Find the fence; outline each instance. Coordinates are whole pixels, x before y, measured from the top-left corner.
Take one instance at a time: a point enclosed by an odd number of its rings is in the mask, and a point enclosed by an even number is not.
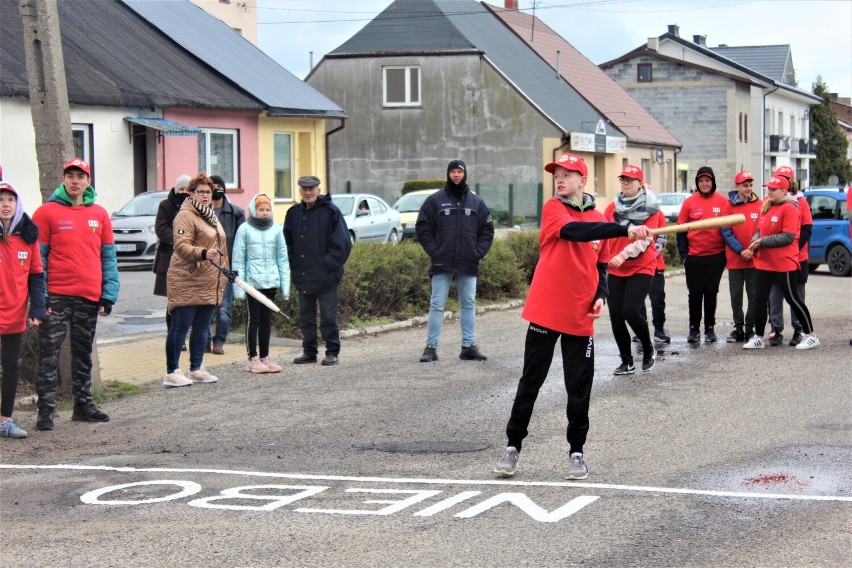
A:
[[[541,183],[535,184],[483,184],[477,183],[474,187],[475,193],[482,197],[491,212],[496,226],[519,226],[527,228],[537,228],[540,223],[541,212],[543,205],[543,187]]]

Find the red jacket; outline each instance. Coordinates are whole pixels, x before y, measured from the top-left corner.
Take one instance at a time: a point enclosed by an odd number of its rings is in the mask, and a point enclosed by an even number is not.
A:
[[[577,221],[590,222],[605,222],[604,216],[593,208],[580,211],[565,204],[556,198],[550,198],[543,207],[540,234],[540,256],[521,317],[529,322],[538,324],[558,332],[579,336],[592,336],[594,332],[594,320],[588,317],[593,305],[599,282],[597,263],[603,261],[604,241],[574,242],[560,238],[560,230],[566,224]]]
[[[732,190],[723,208],[722,215],[744,214],[746,220],[745,223],[725,228],[721,231],[727,244],[725,248],[727,263],[726,267],[730,270],[754,268],[754,261],[745,259],[739,254],[749,246],[757,228],[761,208],[763,201],[752,194],[753,200],[746,203],[741,201],[736,190]]]
[[[800,226],[800,234],[801,232],[801,227],[807,225],[812,226],[813,222],[812,213],[809,204],[804,196],[800,193],[798,193],[797,198],[799,204]],[[805,243],[799,251],[798,258],[799,263],[801,263],[808,260],[809,247],[809,243]]]
[[[761,245],[758,249],[755,256],[755,267],[760,270],[772,272],[790,272],[799,270],[800,266],[798,260],[798,239],[800,227],[799,213],[795,203],[783,200],[780,204],[772,205],[766,213],[762,213],[758,222],[759,235],[761,239],[781,233],[792,233],[795,237],[791,243],[778,247],[766,247]]]
[[[722,209],[727,201],[725,197],[716,192],[711,193],[708,197],[696,190],[693,195],[686,199],[682,205],[678,219],[678,224],[722,216]],[[687,233],[686,239],[688,243],[688,255],[693,256],[708,256],[724,252],[725,248],[720,229],[706,229]],[[682,257],[687,251],[680,250]]]
[[[7,238],[0,237],[0,297],[4,306],[0,311],[0,335],[23,333],[26,327],[28,298],[32,297],[31,316],[43,320],[45,307],[43,271],[37,238],[38,232],[34,225],[25,214]]]
[[[646,248],[636,256],[626,258],[624,263],[616,268],[609,267],[609,274],[620,277],[627,277],[639,274],[645,274],[653,276],[657,267],[657,257],[654,239],[652,236],[648,242]],[[629,251],[641,249],[641,243],[628,237],[613,238],[606,241],[607,251],[607,259],[610,259],[626,250]],[[660,227],[660,217],[663,213],[659,212],[646,220],[643,224],[652,229]],[[615,202],[611,202],[603,213],[607,221],[614,221]],[[624,256],[630,256],[634,252],[627,252]],[[665,220],[663,215],[663,226],[665,226]]]

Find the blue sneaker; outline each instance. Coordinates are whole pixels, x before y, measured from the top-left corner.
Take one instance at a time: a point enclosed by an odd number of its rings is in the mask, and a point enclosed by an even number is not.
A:
[[[28,436],[27,432],[20,428],[18,424],[15,420],[10,419],[0,424],[0,437],[14,438],[18,439],[25,438]]]

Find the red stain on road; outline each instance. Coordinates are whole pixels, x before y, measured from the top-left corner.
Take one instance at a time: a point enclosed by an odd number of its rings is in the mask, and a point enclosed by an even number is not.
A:
[[[791,486],[795,488],[801,488],[808,487],[809,483],[801,480],[795,476],[784,473],[778,473],[776,474],[764,474],[754,477],[746,478],[743,483],[746,485],[761,485],[765,486],[782,485]]]

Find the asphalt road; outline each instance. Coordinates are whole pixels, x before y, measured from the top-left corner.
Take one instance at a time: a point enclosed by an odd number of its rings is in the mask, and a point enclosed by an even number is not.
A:
[[[70,412],[61,412],[54,432],[35,432],[33,413],[15,412],[31,437],[0,443],[0,545],[8,566],[747,566],[848,566],[852,541],[852,391],[849,372],[852,331],[852,280],[817,274],[808,283],[808,299],[823,345],[806,353],[786,346],[753,352],[725,344],[689,346],[685,343],[686,305],[683,276],[667,281],[669,328],[676,338],[651,373],[613,378],[617,355],[606,318],[598,323],[595,382],[586,455],[592,475],[584,482],[564,482],[567,454],[561,365],[558,353],[536,408],[515,479],[499,481],[491,472],[506,442],[503,433],[520,371],[525,327],[517,309],[486,313],[477,319],[478,342],[490,358],[484,363],[459,361],[457,322],[446,325],[437,363],[419,364],[426,330],[415,328],[344,341],[339,367],[286,366],[283,374],[248,376],[235,364],[214,368],[220,382],[168,391],[154,384],[148,393],[105,405],[113,421],[100,425],[70,422]],[[724,279],[718,333],[727,336],[728,296]]]
[[[98,341],[148,333],[165,332],[165,313],[167,305],[167,298],[153,295],[154,275],[150,266],[122,266],[119,270],[120,291],[118,300],[110,316],[98,318],[97,337]]]

